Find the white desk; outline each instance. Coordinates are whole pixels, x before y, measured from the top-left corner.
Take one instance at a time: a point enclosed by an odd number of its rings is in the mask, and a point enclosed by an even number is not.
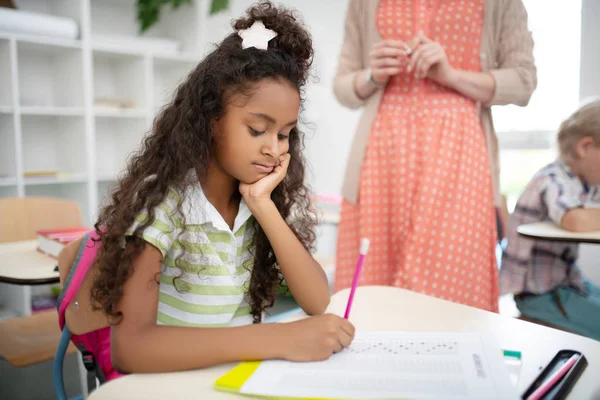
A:
[[[59,273],[54,270],[57,264],[57,260],[41,253],[36,250],[38,243],[37,239],[29,241],[16,242],[0,244],[0,282],[22,285],[35,285],[56,283],[59,282]]]
[[[572,349],[581,351],[590,363],[571,392],[570,399],[589,399],[594,390],[600,386],[600,342],[579,336],[492,313],[448,302],[401,289],[389,287],[368,286],[358,288],[350,318],[358,330],[365,331],[386,330],[450,332],[494,332],[502,348],[521,351],[523,363],[517,391],[521,394],[548,361],[561,349]],[[167,399],[206,399],[223,400],[243,399],[248,397],[213,391],[214,381],[234,365],[227,365],[201,370],[164,374],[136,374],[123,377],[102,386],[90,396],[89,400],[126,399],[130,400]],[[333,296],[329,311],[340,315],[344,312],[349,290],[344,290]],[[298,314],[294,319],[304,318],[304,314]]]
[[[566,241],[582,243],[591,243],[600,244],[600,231],[588,232],[584,233],[578,232],[572,232],[561,228],[552,222],[548,221],[534,223],[521,225],[516,229],[518,233],[523,236],[536,239],[556,241]]]

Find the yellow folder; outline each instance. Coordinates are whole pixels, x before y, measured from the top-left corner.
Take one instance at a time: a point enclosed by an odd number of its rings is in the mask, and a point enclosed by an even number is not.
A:
[[[222,376],[216,381],[214,386],[215,390],[226,392],[242,394],[240,391],[245,382],[248,380],[260,365],[262,361],[256,361],[252,362],[244,362],[238,365]],[[336,399],[315,398],[285,397],[263,396],[252,395],[246,394],[249,396],[260,398],[275,400],[288,400],[292,399],[297,400],[334,400]]]

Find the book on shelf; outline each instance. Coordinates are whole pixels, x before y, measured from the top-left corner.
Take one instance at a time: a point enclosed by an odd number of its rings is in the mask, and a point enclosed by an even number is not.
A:
[[[65,179],[69,179],[73,177],[72,173],[67,171],[51,170],[28,170],[23,172],[23,176],[26,178],[46,178]]]
[[[40,230],[36,232],[39,242],[37,250],[52,257],[57,258],[61,250],[67,245],[73,241],[78,239],[88,232],[92,230],[92,228],[82,227],[77,227],[73,228],[48,230]]]
[[[110,98],[97,98],[94,102],[95,109],[98,111],[108,110],[106,111],[125,110],[133,110],[138,108],[138,105],[132,100],[122,100]]]
[[[33,296],[31,300],[32,314],[34,313],[43,311],[51,309],[56,309],[57,300],[57,296],[46,294],[48,295],[41,295]]]

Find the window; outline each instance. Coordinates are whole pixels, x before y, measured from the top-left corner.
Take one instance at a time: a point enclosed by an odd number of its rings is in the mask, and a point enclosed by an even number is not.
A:
[[[556,157],[555,142],[556,131],[562,120],[572,113],[579,105],[580,69],[581,14],[581,0],[553,2],[534,0],[523,0],[528,12],[529,26],[535,42],[534,53],[538,74],[538,86],[527,107],[505,106],[493,108],[493,116],[500,143],[501,181],[501,190],[508,198],[509,211],[513,209],[517,199],[526,184],[537,171]]]

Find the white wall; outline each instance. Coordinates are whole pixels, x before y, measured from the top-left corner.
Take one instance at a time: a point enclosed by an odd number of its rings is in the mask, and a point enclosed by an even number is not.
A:
[[[580,98],[584,99],[591,96],[600,96],[600,42],[598,39],[600,36],[600,26],[597,21],[600,21],[600,1],[596,0],[582,0],[582,34],[581,43]]]
[[[314,74],[316,79],[307,87],[305,111],[300,117],[309,125],[303,127],[306,137],[306,154],[310,164],[310,184],[315,192],[323,194],[340,194],[342,181],[349,149],[358,118],[359,112],[349,110],[339,105],[333,95],[332,88],[333,78],[337,65],[338,56],[343,38],[343,26],[348,0],[285,0],[276,3],[298,10],[313,37],[315,52]],[[232,31],[230,21],[240,16],[255,1],[249,0],[230,0],[230,11],[211,17],[205,24],[204,36],[208,42],[205,48],[207,52],[211,47],[211,43],[219,42],[221,38]]]

